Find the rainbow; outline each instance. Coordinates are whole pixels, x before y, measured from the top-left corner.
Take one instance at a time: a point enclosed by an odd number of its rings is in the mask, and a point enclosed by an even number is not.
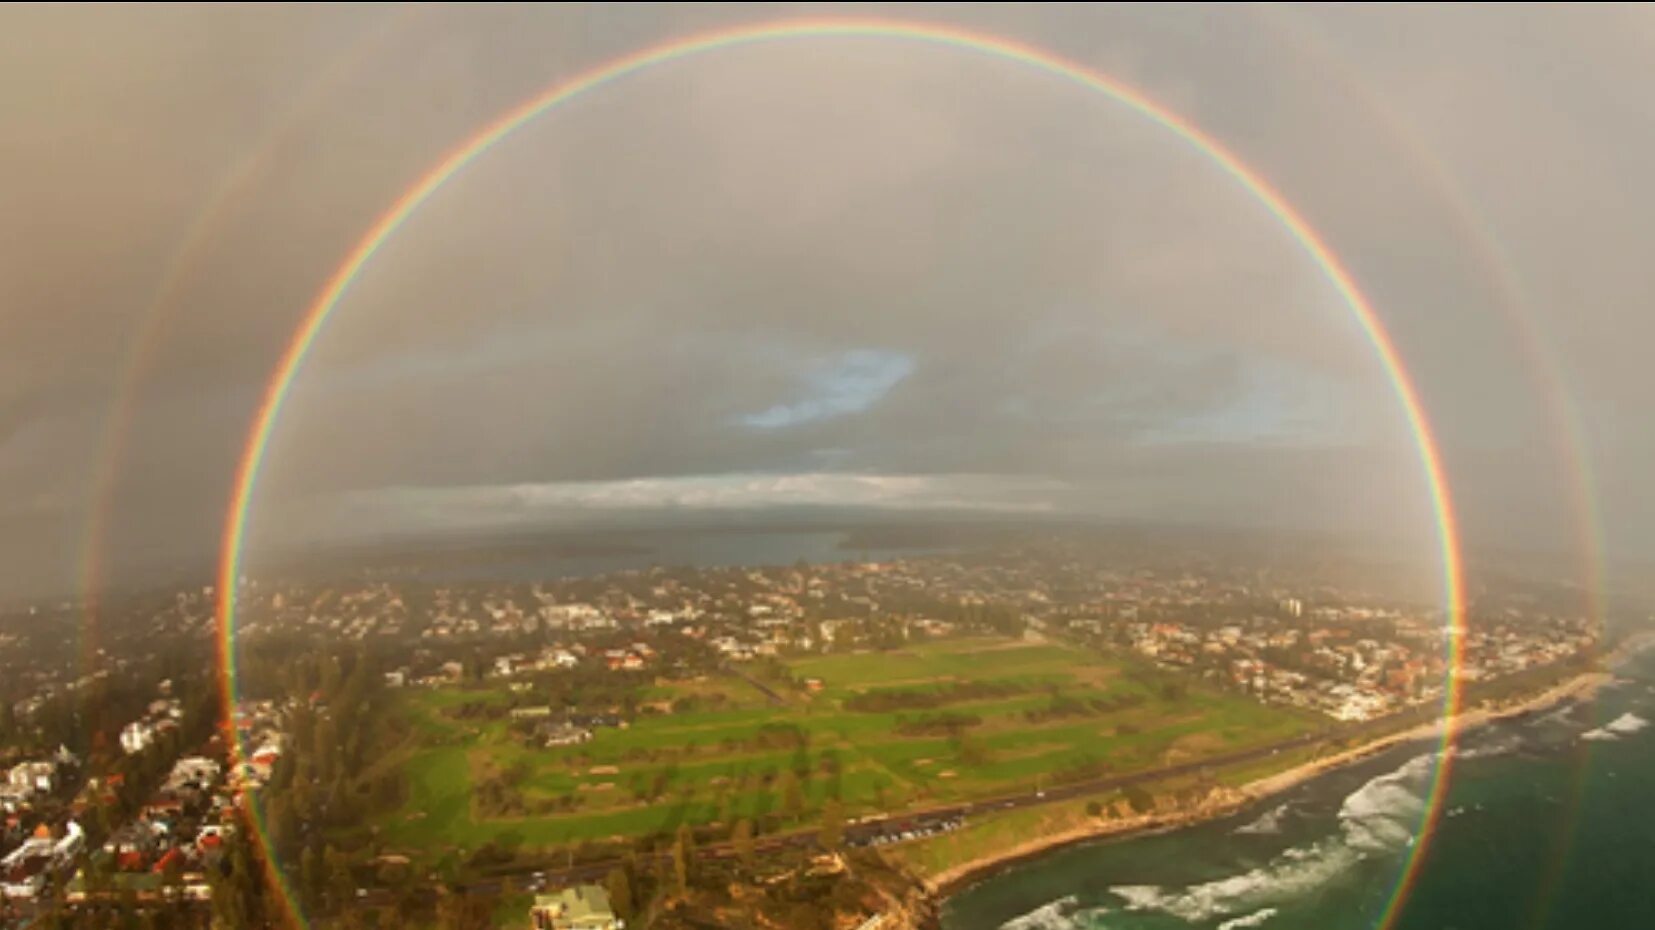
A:
[[[303,88],[247,152],[216,184],[182,234],[139,317],[139,325],[102,424],[95,471],[90,482],[91,505],[80,558],[79,587],[83,601],[80,654],[83,669],[93,668],[101,619],[100,604],[106,577],[105,553],[122,464],[131,440],[140,388],[152,367],[171,312],[184,297],[199,268],[210,255],[227,220],[271,170],[282,147],[340,84],[362,71],[388,41],[427,14],[428,6],[404,7],[375,26],[333,58]]]
[[[978,53],[1023,65],[1104,96],[1161,127],[1203,155],[1245,189],[1289,233],[1337,291],[1371,343],[1399,401],[1417,447],[1440,542],[1448,672],[1444,686],[1441,761],[1434,772],[1425,818],[1414,847],[1378,924],[1383,929],[1394,924],[1417,877],[1440,814],[1451,768],[1456,716],[1461,705],[1460,666],[1463,658],[1464,606],[1460,541],[1440,451],[1415,387],[1396,346],[1367,298],[1329,244],[1269,181],[1195,124],[1114,78],[1021,42],[940,24],[872,18],[797,19],[740,26],[674,39],[599,65],[552,86],[498,117],[453,149],[388,207],[329,277],[303,317],[264,390],[241,457],[223,530],[218,576],[218,658],[226,714],[233,713],[236,688],[235,599],[251,505],[263,461],[285,399],[314,342],[345,294],[376,253],[437,190],[517,129],[574,98],[655,66],[725,49],[767,42],[857,37],[908,41]],[[304,924],[291,891],[270,853],[266,827],[255,811],[253,827],[263,845],[271,879],[295,923]],[[243,751],[231,727],[233,747],[238,759]]]
[[[1338,55],[1331,40],[1318,32],[1311,18],[1288,6],[1267,3],[1250,8],[1251,12],[1294,51],[1308,60],[1318,74],[1335,77],[1341,95],[1358,103],[1375,123],[1383,128],[1387,147],[1410,162],[1444,207],[1481,266],[1494,308],[1506,318],[1537,388],[1545,415],[1555,432],[1553,447],[1559,467],[1571,478],[1566,483],[1576,527],[1580,577],[1589,617],[1600,626],[1604,620],[1603,531],[1586,427],[1558,357],[1528,296],[1522,273],[1495,231],[1485,220],[1483,210],[1452,169],[1432,148],[1418,127]]]
[[[1539,389],[1542,409],[1557,436],[1552,445],[1559,467],[1572,479],[1565,482],[1576,526],[1579,572],[1588,617],[1601,633],[1606,622],[1603,527],[1585,425],[1555,353],[1526,294],[1522,274],[1471,195],[1448,166],[1428,145],[1418,130],[1328,47],[1331,42],[1316,31],[1309,18],[1281,4],[1265,4],[1251,9],[1298,52],[1313,60],[1318,72],[1336,77],[1345,95],[1359,102],[1384,130],[1393,148],[1418,167],[1418,174],[1433,187],[1484,269],[1496,308],[1505,316]],[[1585,796],[1592,752],[1589,743],[1580,754],[1568,802],[1557,813],[1561,837],[1536,894],[1530,927],[1545,926],[1561,881]]]

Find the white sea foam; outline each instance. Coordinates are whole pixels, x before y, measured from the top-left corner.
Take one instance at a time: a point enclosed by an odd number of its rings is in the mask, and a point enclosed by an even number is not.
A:
[[[1457,748],[1454,756],[1459,759],[1475,759],[1505,754],[1515,751],[1523,745],[1523,739],[1519,736],[1515,734],[1480,745]]]
[[[1267,907],[1244,916],[1224,921],[1218,925],[1217,930],[1242,930],[1242,928],[1250,928],[1259,927],[1278,913],[1277,909]]]
[[[1193,923],[1204,923],[1222,918],[1246,921],[1269,910],[1259,924],[1275,913],[1274,906],[1315,890],[1370,856],[1399,853],[1414,841],[1412,829],[1425,808],[1424,794],[1436,756],[1427,754],[1411,759],[1394,771],[1374,777],[1344,799],[1339,812],[1339,831],[1316,842],[1288,848],[1265,865],[1226,878],[1177,889],[1148,885],[1115,886],[1109,890],[1132,909],[1160,911]],[[1223,926],[1250,927],[1258,924],[1231,922]]]
[[[1637,732],[1647,727],[1650,722],[1632,713],[1627,711],[1606,726],[1608,730],[1617,734],[1625,735]]]
[[[1604,726],[1583,733],[1581,738],[1590,741],[1614,741],[1623,736],[1630,735],[1644,729],[1649,725],[1648,721],[1628,711]]]
[[[1282,820],[1288,809],[1288,805],[1284,803],[1266,812],[1251,822],[1236,828],[1233,832],[1239,834],[1276,834],[1281,832]]]
[[[1362,855],[1334,836],[1321,841],[1293,856],[1281,856],[1266,865],[1227,878],[1174,890],[1150,886],[1119,886],[1109,889],[1134,909],[1161,911],[1193,923],[1203,923],[1222,917],[1256,910],[1272,902],[1284,901],[1313,890],[1356,863]]]
[[[1418,793],[1433,771],[1436,758],[1435,754],[1424,754],[1409,760],[1395,771],[1373,778],[1344,800],[1339,815],[1343,822],[1416,818],[1423,811],[1424,798]]]
[[[1072,930],[1079,925],[1070,917],[1078,902],[1077,896],[1070,895],[1050,902],[1027,913],[1007,921],[1001,925],[1000,930]]]
[[[1569,723],[1577,706],[1571,702],[1563,704],[1556,709],[1539,717],[1535,718],[1535,723],[1553,725]]]

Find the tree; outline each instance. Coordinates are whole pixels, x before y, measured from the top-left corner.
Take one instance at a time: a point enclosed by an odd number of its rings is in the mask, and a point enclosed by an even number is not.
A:
[[[162,861],[165,863],[162,874],[163,888],[163,896],[169,902],[178,900],[182,894],[183,880],[183,864],[180,857],[172,855]]]
[[[272,852],[278,860],[290,859],[300,840],[300,831],[298,817],[293,804],[285,793],[272,792],[266,804],[266,818],[270,845]]]
[[[634,903],[630,880],[625,869],[618,867],[610,870],[606,878],[605,885],[615,915],[623,921],[631,921],[634,915]]]
[[[986,744],[980,739],[968,733],[961,733],[954,741],[956,753],[961,764],[968,766],[978,766],[986,764],[991,760],[991,755]]]
[[[778,778],[778,792],[780,796],[782,813],[790,817],[796,817],[803,810],[803,799],[801,786],[797,775],[791,770],[784,770]]]
[[[1123,791],[1127,803],[1134,812],[1140,814],[1145,814],[1154,810],[1155,805],[1153,797],[1144,789],[1135,785],[1129,785]]]
[[[482,907],[482,903],[459,891],[445,890],[439,898],[437,909],[437,925],[440,930],[478,930],[489,925],[487,916]]]
[[[732,844],[739,859],[743,866],[749,869],[753,868],[755,861],[755,850],[753,826],[750,820],[742,819],[735,824],[732,836]]]
[[[212,887],[213,930],[237,930],[264,925],[259,906],[264,890],[256,870],[245,833],[238,831],[228,839],[227,856],[228,869],[210,871]]]
[[[676,886],[680,895],[687,894],[689,882],[691,861],[693,854],[693,840],[688,824],[681,824],[678,829],[672,852],[672,859]]]
[[[300,857],[300,887],[301,897],[308,907],[314,908],[318,904],[322,891],[323,878],[315,847],[305,846]]]
[[[324,716],[318,721],[315,732],[313,750],[318,780],[324,782],[333,782],[335,775],[339,739],[336,725],[331,715]]]
[[[354,899],[355,884],[347,857],[331,846],[326,849],[323,859],[327,882],[326,893],[330,907],[341,910],[350,907]]]
[[[845,818],[843,802],[836,798],[828,801],[824,806],[822,815],[823,823],[819,838],[819,842],[824,849],[832,851],[839,849],[843,845],[845,828]]]

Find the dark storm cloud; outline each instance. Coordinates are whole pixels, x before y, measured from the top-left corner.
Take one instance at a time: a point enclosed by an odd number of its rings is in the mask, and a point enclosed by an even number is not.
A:
[[[256,526],[271,540],[559,519],[583,509],[827,504],[1079,511],[1127,518],[1420,531],[1424,493],[1406,429],[1369,345],[1315,267],[1263,210],[1209,162],[1119,106],[1030,69],[942,48],[845,39],[746,48],[661,67],[580,98],[488,152],[425,204],[358,278],[307,364],[276,435]],[[77,572],[118,391],[141,343],[147,353],[115,479],[111,544],[118,559],[183,555],[210,549],[249,416],[285,339],[332,268],[396,194],[480,124],[559,77],[670,35],[790,11],[784,8],[310,8],[12,9],[0,14],[0,325],[0,557],[19,592]],[[1556,432],[1483,254],[1465,233],[1481,224],[1510,260],[1538,332],[1578,394],[1617,544],[1655,544],[1655,505],[1636,485],[1655,458],[1635,400],[1650,394],[1647,223],[1655,196],[1649,82],[1655,28],[1642,10],[1007,8],[900,11],[1019,37],[1131,80],[1229,143],[1306,211],[1373,295],[1424,390],[1472,530],[1546,546],[1573,533]],[[1474,217],[1444,198],[1457,184]]]

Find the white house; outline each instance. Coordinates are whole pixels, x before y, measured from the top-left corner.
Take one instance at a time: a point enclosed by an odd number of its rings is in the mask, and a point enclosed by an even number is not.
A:
[[[153,743],[155,738],[155,729],[146,721],[140,720],[128,724],[122,729],[119,739],[123,750],[129,755],[141,752]]]
[[[57,763],[50,761],[31,761],[20,763],[10,770],[9,781],[12,785],[41,793],[50,793],[57,788]]]

